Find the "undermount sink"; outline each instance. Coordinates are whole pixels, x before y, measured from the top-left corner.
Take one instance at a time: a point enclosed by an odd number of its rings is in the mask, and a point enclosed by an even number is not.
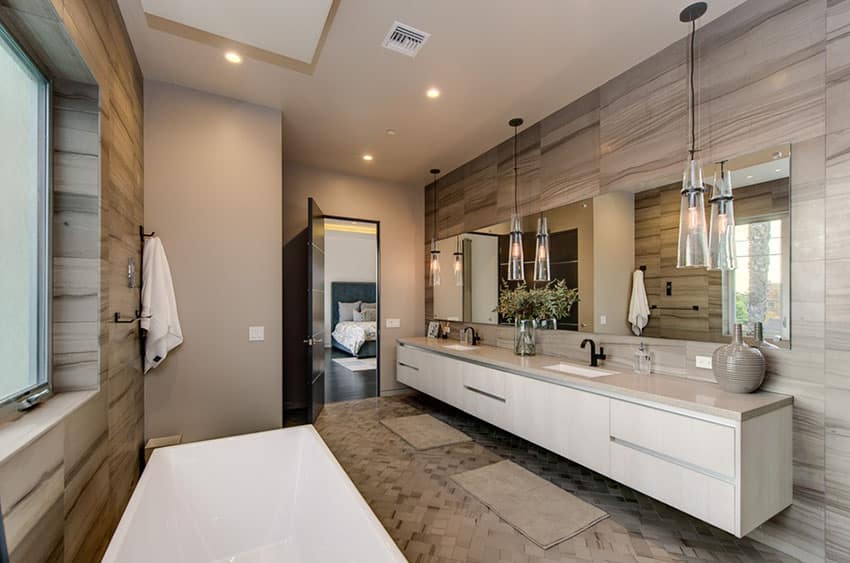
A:
[[[590,378],[612,375],[617,372],[609,371],[597,368],[580,366],[572,364],[560,363],[543,367],[546,369],[566,373],[572,375]]]
[[[449,344],[451,345],[447,345],[443,346],[444,348],[454,350],[462,351],[466,351],[475,350],[476,348],[477,347],[460,344]]]

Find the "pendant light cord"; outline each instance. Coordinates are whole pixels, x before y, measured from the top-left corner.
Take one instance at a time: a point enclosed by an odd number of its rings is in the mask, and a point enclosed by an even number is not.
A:
[[[514,188],[515,210],[515,214],[519,215],[518,214],[518,208],[517,185],[517,169],[518,171],[517,162],[517,127],[515,126],[513,159],[514,161]]]
[[[436,240],[437,230],[437,196],[437,176],[438,175],[434,174],[434,198],[433,196],[434,204],[434,210],[433,227],[432,240]]]
[[[692,28],[690,46],[690,83],[691,105],[691,138],[692,140],[690,153],[692,160],[696,151],[695,146],[696,133],[695,128],[695,88],[694,84],[695,80],[695,58],[694,54],[695,46],[695,39],[696,21],[695,18],[692,22]]]

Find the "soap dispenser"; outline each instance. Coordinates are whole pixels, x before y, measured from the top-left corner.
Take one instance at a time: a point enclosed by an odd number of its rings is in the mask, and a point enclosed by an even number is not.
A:
[[[634,372],[643,375],[650,375],[652,359],[650,354],[645,344],[641,341],[639,348],[635,353],[634,357],[633,368]]]

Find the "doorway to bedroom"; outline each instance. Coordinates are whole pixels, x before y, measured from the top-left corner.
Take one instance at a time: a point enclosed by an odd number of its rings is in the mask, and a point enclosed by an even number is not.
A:
[[[346,401],[378,396],[380,387],[379,292],[379,223],[375,221],[326,216],[324,220],[325,252],[324,276],[325,374],[325,403]]]

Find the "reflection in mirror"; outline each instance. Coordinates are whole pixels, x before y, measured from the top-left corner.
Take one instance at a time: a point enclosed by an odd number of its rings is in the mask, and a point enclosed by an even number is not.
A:
[[[722,164],[731,177],[735,216],[734,236],[738,267],[727,272],[676,268],[678,213],[681,185],[676,183],[635,194],[635,266],[646,266],[645,283],[650,309],[649,321],[642,334],[648,336],[709,341],[728,341],[736,323],[742,323],[746,334],[753,335],[757,323],[762,323],[765,340],[773,345],[788,347],[790,341],[790,146],[784,145],[730,160]],[[714,170],[706,170],[705,176],[712,179]]]
[[[635,193],[623,191],[604,193],[593,198],[543,212],[549,223],[552,279],[564,279],[569,287],[578,288],[580,301],[566,319],[558,319],[557,328],[613,335],[633,335],[628,316],[634,270],[643,266],[650,316],[641,336],[717,342],[729,342],[736,323],[742,323],[746,335],[754,336],[756,323],[762,323],[764,340],[770,345],[790,347],[790,184],[791,146],[783,145],[725,161],[723,165],[730,178],[734,200],[736,269],[724,272],[702,268],[677,269],[677,251],[681,181]],[[434,288],[434,317],[438,319],[493,324],[504,322],[495,313],[502,279],[507,278],[507,242],[510,226],[507,222],[439,241],[443,285]],[[539,214],[522,218],[526,279],[532,285],[535,236]],[[458,248],[462,249],[463,278],[460,286],[453,280],[454,255]],[[710,196],[715,171],[709,164],[703,172],[707,182],[705,209],[710,213]]]
[[[463,284],[446,283],[434,288],[434,317],[438,319],[493,324],[507,322],[495,313],[501,288],[501,280],[507,279],[507,258],[510,224],[506,222],[488,227],[478,231],[438,241],[442,271],[451,271],[455,248],[462,248],[464,271]],[[557,329],[588,331],[593,322],[593,228],[594,212],[592,199],[544,212],[548,222],[550,242],[550,267],[552,280],[564,279],[568,287],[578,289],[581,301],[575,305],[567,318],[557,320]],[[537,224],[539,214],[522,218],[526,281],[532,286]],[[518,282],[510,282],[508,287],[515,287]]]

